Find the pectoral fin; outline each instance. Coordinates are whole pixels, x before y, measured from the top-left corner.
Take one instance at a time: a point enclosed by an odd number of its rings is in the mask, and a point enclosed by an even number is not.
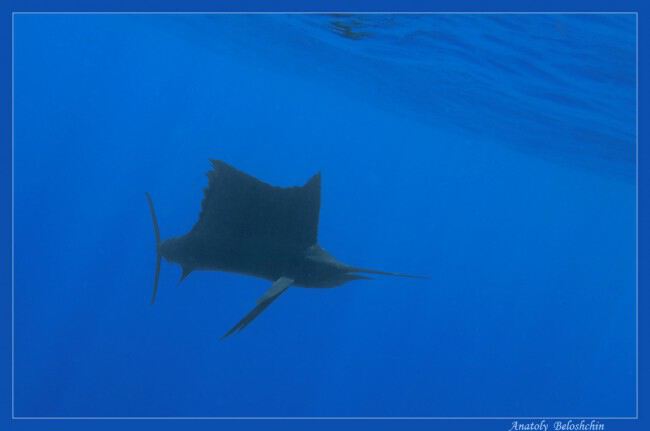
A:
[[[257,301],[258,305],[266,301],[271,300],[278,296],[292,284],[294,280],[286,277],[281,277],[272,284],[271,288],[266,291]]]
[[[227,332],[222,338],[223,339],[231,335],[235,332],[243,330],[251,322],[291,285],[294,281],[293,279],[286,277],[281,277],[273,283],[273,285],[258,299],[256,307],[252,309],[249,313]]]

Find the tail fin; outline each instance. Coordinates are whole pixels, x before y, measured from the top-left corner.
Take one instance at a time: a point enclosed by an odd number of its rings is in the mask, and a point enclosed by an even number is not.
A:
[[[155,302],[158,286],[160,271],[161,262],[160,247],[161,241],[160,236],[160,232],[152,198],[148,192],[145,192],[149,207],[152,219],[156,243],[156,265],[152,298],[151,299],[151,305]]]

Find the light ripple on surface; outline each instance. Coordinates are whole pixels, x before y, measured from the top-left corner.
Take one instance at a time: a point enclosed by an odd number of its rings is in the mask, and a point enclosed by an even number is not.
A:
[[[287,23],[303,32],[303,36],[335,49],[341,54],[337,59],[349,62],[350,70],[383,68],[383,75],[364,74],[364,85],[385,88],[384,95],[418,117],[434,125],[443,123],[478,132],[489,125],[493,138],[508,146],[544,157],[609,173],[629,179],[634,177],[636,79],[635,18],[633,14],[603,15],[390,15],[336,15],[293,16]]]

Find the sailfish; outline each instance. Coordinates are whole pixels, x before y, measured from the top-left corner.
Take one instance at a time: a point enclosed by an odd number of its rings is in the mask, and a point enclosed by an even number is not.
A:
[[[204,192],[199,219],[190,231],[183,236],[161,240],[159,226],[151,194],[145,193],[152,219],[156,244],[156,263],[151,304],[155,302],[158,288],[162,258],[181,266],[180,283],[195,270],[223,271],[249,275],[272,281],[271,287],[257,300],[255,307],[227,332],[222,339],[242,330],[290,287],[327,288],[335,287],[354,280],[370,279],[367,274],[414,278],[426,277],[353,266],[339,261],[318,244],[318,230],[321,199],[321,174],[314,174],[303,186],[289,187],[278,187],[270,185],[219,160],[211,160],[213,169],[208,172],[208,185]]]

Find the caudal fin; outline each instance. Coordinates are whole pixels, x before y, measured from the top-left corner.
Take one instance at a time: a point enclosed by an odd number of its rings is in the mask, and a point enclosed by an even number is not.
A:
[[[161,240],[159,227],[155,211],[153,201],[149,193],[145,192],[149,207],[152,219],[156,243],[156,264],[154,281],[153,292],[151,300],[151,305],[155,302],[158,286],[160,271],[161,262],[160,247]]]

